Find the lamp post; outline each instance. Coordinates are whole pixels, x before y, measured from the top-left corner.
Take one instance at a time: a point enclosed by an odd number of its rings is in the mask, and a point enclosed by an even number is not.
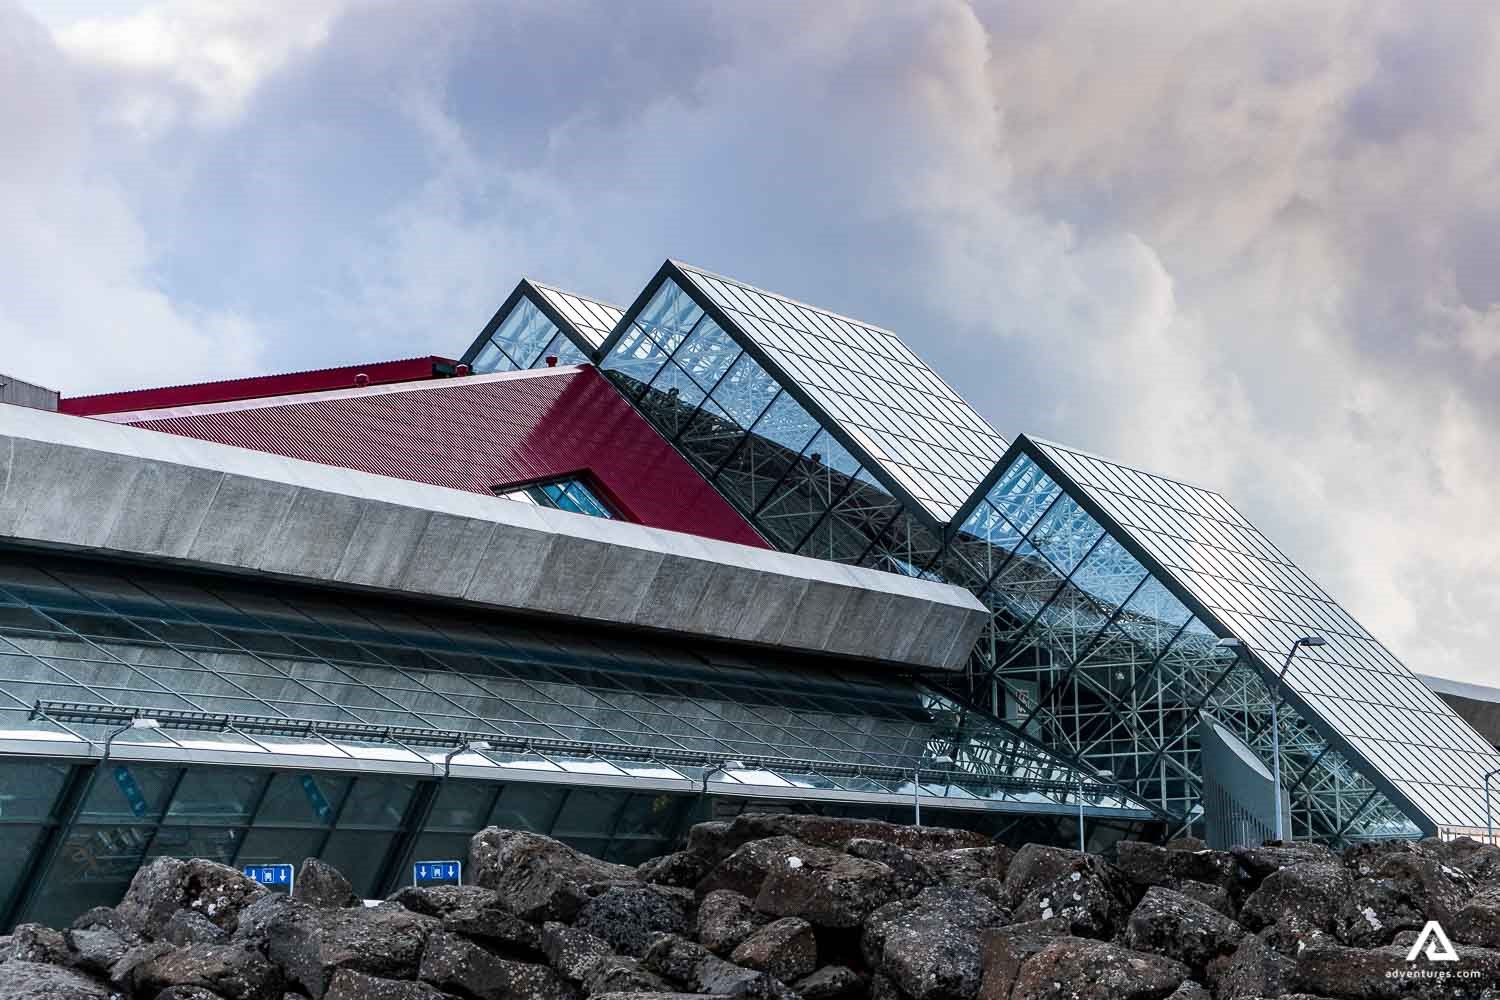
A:
[[[98,770],[102,771],[107,765],[110,756],[112,744],[116,737],[128,731],[135,730],[159,730],[161,726],[159,721],[153,718],[134,718],[127,723],[119,726],[108,733],[105,740]]]
[[[1273,763],[1274,823],[1275,836],[1278,841],[1286,840],[1283,825],[1282,790],[1278,708],[1285,676],[1298,649],[1304,647],[1319,647],[1327,645],[1326,638],[1316,635],[1308,635],[1296,639],[1291,645],[1277,678],[1276,689],[1272,692],[1271,717]]]
[[[914,826],[921,827],[921,818],[920,795],[921,794],[920,773],[921,768],[920,763],[914,770],[914,790],[913,794],[914,810]],[[941,755],[930,759],[930,763],[940,765],[951,765],[955,762],[951,755]]]
[[[443,769],[443,781],[447,780],[450,774],[451,764],[454,758],[461,753],[483,751],[491,749],[493,745],[487,741],[466,741],[455,748],[445,755]]]
[[[78,820],[89,798],[98,775],[106,769],[110,757],[112,745],[115,738],[128,731],[155,731],[161,728],[160,722],[154,718],[138,717],[116,727],[107,734],[104,742],[99,765],[89,777],[83,793],[76,802],[61,836],[66,837]]]
[[[728,760],[706,768],[702,774],[700,792],[700,801],[704,806],[700,810],[706,818],[712,818],[707,816],[707,790],[709,778],[716,773],[727,773],[731,769],[742,769],[746,766],[741,760]]]
[[[1495,841],[1493,820],[1491,810],[1490,782],[1492,778],[1500,774],[1500,767],[1486,773],[1483,778],[1484,786],[1485,809],[1487,829],[1487,838],[1486,842],[1493,845]]]

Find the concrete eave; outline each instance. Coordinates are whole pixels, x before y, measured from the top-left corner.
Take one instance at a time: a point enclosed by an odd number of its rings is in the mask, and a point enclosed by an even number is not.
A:
[[[447,599],[471,605],[930,669],[961,670],[989,612],[970,593],[958,587],[631,524],[579,515],[128,426],[18,407],[0,407],[0,542],[52,547],[181,566],[406,596]]]

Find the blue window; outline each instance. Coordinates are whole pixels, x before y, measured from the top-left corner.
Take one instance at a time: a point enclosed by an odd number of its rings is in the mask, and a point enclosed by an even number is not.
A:
[[[508,490],[501,487],[496,488],[497,496],[545,507],[609,519],[619,519],[619,515],[601,498],[600,493],[582,477],[567,477]]]

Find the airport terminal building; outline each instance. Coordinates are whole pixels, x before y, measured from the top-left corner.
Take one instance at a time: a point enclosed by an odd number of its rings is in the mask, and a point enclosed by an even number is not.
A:
[[[1485,775],[1500,766],[1496,750],[1217,492],[1035,438],[1002,438],[892,332],[669,260],[625,309],[523,279],[468,348],[437,357],[59,400],[22,382],[0,411],[0,919],[59,921],[118,896],[142,861],[161,855],[212,857],[239,867],[326,858],[372,897],[410,880],[413,863],[461,857],[469,834],[490,823],[541,831],[608,859],[632,863],[670,849],[693,820],[748,809],[811,810],[972,827],[1008,840],[1090,844],[1227,829],[1269,836],[1270,768],[1278,759],[1289,835],[1324,840],[1486,833]],[[1249,780],[1227,778],[1224,760],[1244,760]]]

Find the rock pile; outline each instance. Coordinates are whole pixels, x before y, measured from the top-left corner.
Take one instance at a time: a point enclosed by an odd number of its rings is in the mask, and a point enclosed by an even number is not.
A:
[[[1500,1000],[1500,850],[1466,841],[1364,845],[1339,855],[1321,847],[1270,845],[1218,853],[1195,841],[1120,845],[1115,863],[1062,848],[1029,845],[1015,852],[969,832],[807,816],[761,815],[695,826],[685,850],[632,868],[600,861],[538,834],[490,828],[472,838],[468,870],[474,885],[404,889],[377,906],[363,906],[339,873],[312,859],[304,863],[293,896],[272,894],[233,870],[208,861],[159,860],[139,872],[119,906],[92,910],[62,931],[28,923],[0,941],[0,997],[30,1000],[586,1000],[669,1000],[673,995],[778,1000],[1246,1000],[1257,998],[1367,1000],[1412,997]],[[1459,955],[1454,962],[1405,961],[1427,920],[1440,921]]]

